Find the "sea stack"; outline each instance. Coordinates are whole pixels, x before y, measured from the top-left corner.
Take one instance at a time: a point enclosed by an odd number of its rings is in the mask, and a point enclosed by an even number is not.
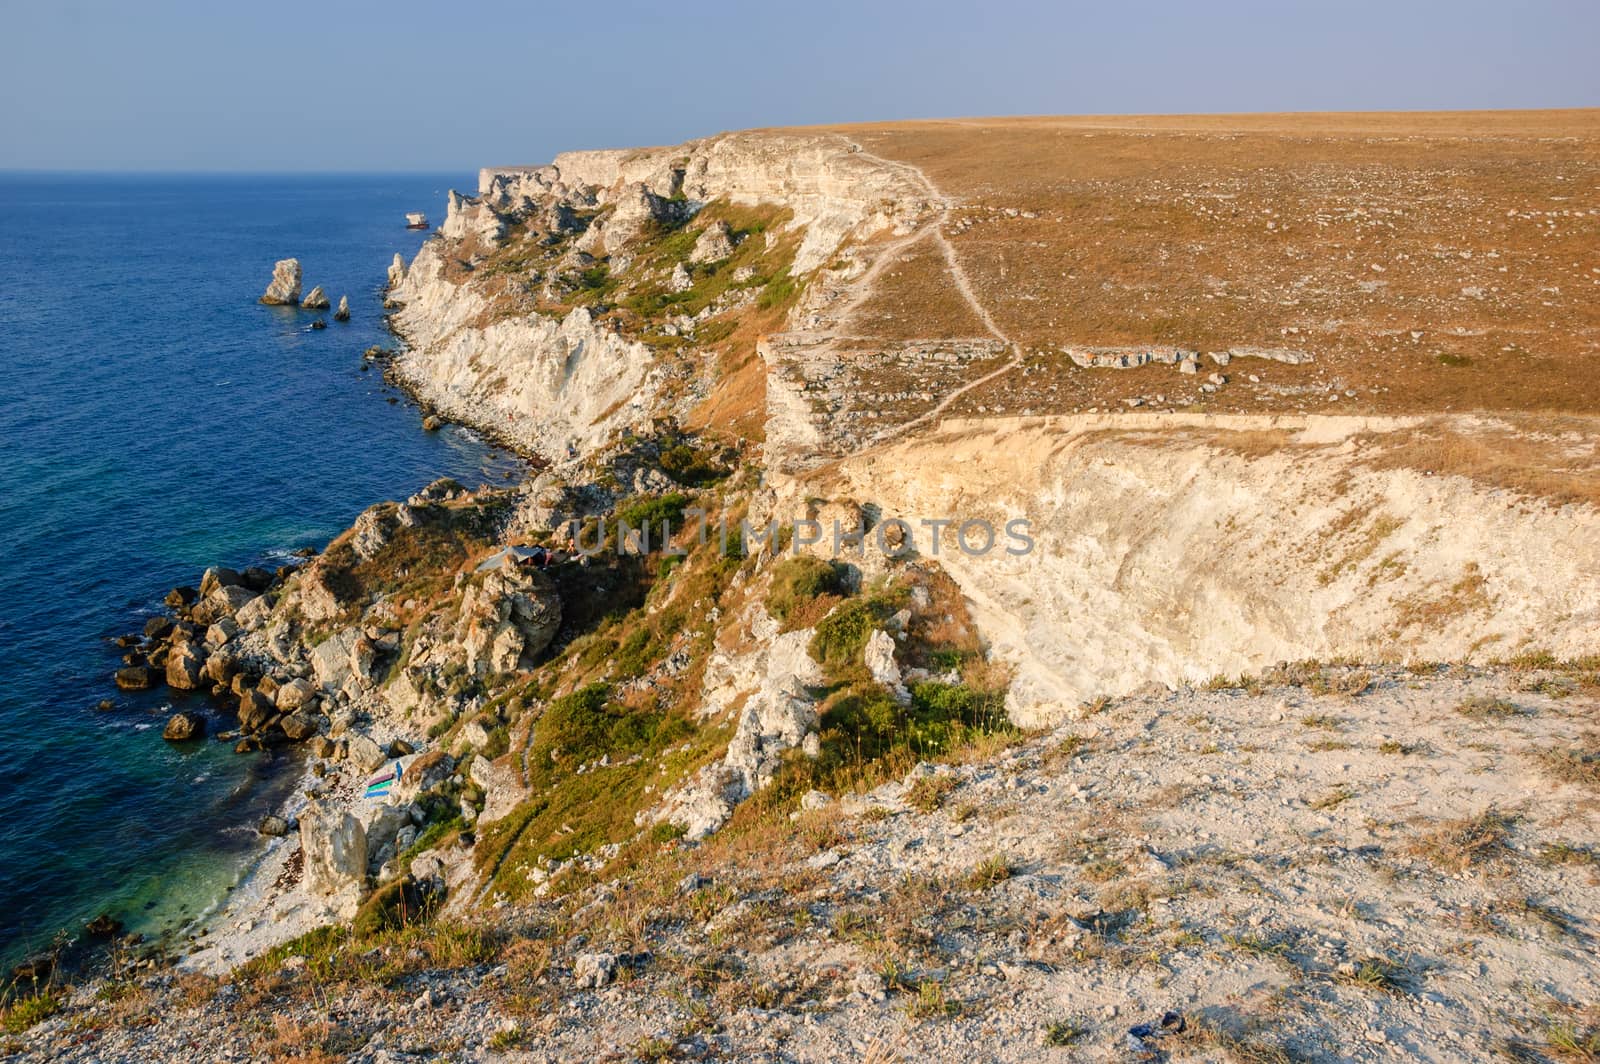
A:
[[[392,290],[398,287],[404,282],[406,271],[404,261],[401,254],[396,252],[387,273],[387,287]]]
[[[271,283],[260,299],[261,303],[271,305],[294,305],[300,302],[302,278],[301,265],[297,259],[291,258],[275,262]]]
[[[333,316],[336,321],[345,322],[350,319],[350,313],[347,295],[341,295],[337,308]]]
[[[301,303],[302,306],[308,309],[324,310],[329,308],[331,304],[322,287],[319,285],[314,287]]]

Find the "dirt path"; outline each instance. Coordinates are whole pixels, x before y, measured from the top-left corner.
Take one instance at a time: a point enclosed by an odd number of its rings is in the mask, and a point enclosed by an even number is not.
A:
[[[931,199],[940,205],[939,213],[931,225],[931,232],[946,260],[952,279],[963,298],[991,335],[1006,344],[1013,356],[1006,364],[976,380],[967,383],[946,395],[933,409],[896,429],[899,433],[939,419],[961,397],[1020,367],[1023,360],[1021,349],[999,326],[988,309],[978,297],[944,229],[951,210],[951,202],[922,170],[914,165],[884,158],[861,149],[860,153],[863,157],[906,174],[922,185]],[[846,305],[848,311],[854,311],[871,293],[871,283],[884,268],[910,246],[927,237],[928,227],[923,227],[885,250],[856,284],[857,292]]]

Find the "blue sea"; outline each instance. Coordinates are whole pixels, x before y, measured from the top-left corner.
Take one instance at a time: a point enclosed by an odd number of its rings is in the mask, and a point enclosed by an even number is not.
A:
[[[363,364],[364,348],[395,343],[384,328],[380,291],[395,251],[410,259],[426,235],[403,228],[405,210],[441,211],[447,187],[472,187],[472,174],[397,176],[120,176],[0,174],[0,666],[0,962],[8,963],[106,911],[149,938],[175,933],[222,898],[260,846],[253,825],[292,782],[286,754],[237,755],[216,740],[178,746],[161,739],[162,724],[175,705],[208,710],[208,699],[164,690],[129,696],[114,690],[115,636],[140,629],[171,586],[196,583],[206,565],[281,564],[296,547],[320,547],[374,501],[403,497],[440,475],[497,484],[517,463],[461,429],[421,432],[419,411]],[[313,312],[257,304],[277,258],[299,257],[307,290],[320,283],[333,301],[348,293],[353,321],[312,332]]]

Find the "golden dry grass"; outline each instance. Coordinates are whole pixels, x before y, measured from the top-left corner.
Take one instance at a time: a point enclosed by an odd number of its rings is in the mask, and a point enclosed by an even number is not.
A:
[[[850,335],[905,339],[986,338],[990,335],[985,325],[961,295],[951,275],[949,261],[932,229],[904,249],[879,273],[874,291],[839,328]]]
[[[1046,412],[1106,405],[1126,396],[1163,394],[1164,405],[1222,410],[1324,409],[1330,389],[1340,393],[1339,411],[1587,410],[1600,406],[1600,377],[1585,369],[1600,349],[1600,212],[1593,201],[1600,176],[1600,110],[1554,112],[989,119],[900,123],[838,129],[877,155],[918,165],[957,205],[948,231],[967,273],[1000,327],[1029,350],[1035,375],[1006,377],[965,397],[955,412]],[[1209,351],[1247,345],[1298,347],[1315,354],[1315,365],[1294,367],[1251,359],[1233,362],[1228,385],[1208,395],[1167,367],[1082,371],[1059,357],[1063,345],[1106,346],[1156,343]],[[934,286],[920,267],[883,271],[877,306],[921,308],[913,321],[884,316],[885,326],[921,336],[920,323],[967,315],[953,289]]]

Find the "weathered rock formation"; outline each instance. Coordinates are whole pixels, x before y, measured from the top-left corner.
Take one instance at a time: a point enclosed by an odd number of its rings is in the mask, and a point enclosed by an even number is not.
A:
[[[302,269],[298,259],[290,258],[275,263],[271,282],[259,302],[270,305],[295,305],[301,300]]]
[[[314,287],[304,298],[301,302],[301,306],[307,309],[324,310],[331,306],[329,299],[320,285]]]
[[[748,621],[754,647],[744,654],[714,653],[707,665],[703,714],[712,719],[739,705],[736,730],[724,757],[698,773],[679,789],[667,795],[660,806],[640,819],[662,820],[682,828],[689,839],[701,839],[725,823],[735,807],[766,784],[780,765],[783,752],[800,747],[816,755],[818,718],[816,702],[808,688],[823,682],[823,672],[806,650],[814,633],[811,628],[779,634],[775,620],[758,607]]]
[[[619,428],[661,412],[664,368],[649,345],[624,338],[581,306],[559,321],[515,309],[518,287],[499,276],[462,275],[457,263],[492,253],[516,224],[534,225],[551,239],[572,242],[563,267],[571,275],[595,268],[603,255],[610,278],[622,278],[633,265],[635,242],[658,226],[678,226],[714,199],[742,205],[771,204],[790,211],[789,231],[800,234],[792,269],[798,274],[814,270],[846,239],[908,224],[932,209],[925,187],[902,169],[864,155],[844,138],[831,135],[737,134],[664,149],[565,153],[546,166],[482,170],[476,198],[451,193],[441,235],[424,246],[409,269],[391,266],[389,300],[402,308],[393,321],[410,346],[394,363],[395,372],[434,407],[459,420],[485,426],[550,456],[593,450]],[[735,247],[726,223],[710,224],[697,240],[691,261],[704,264],[729,256]],[[689,278],[681,266],[673,287],[681,291]]]
[[[333,316],[336,321],[344,322],[350,320],[350,309],[347,295],[341,295],[337,308]]]
[[[300,815],[300,841],[303,854],[303,874],[307,889],[314,895],[329,895],[363,888],[368,874],[368,840],[365,825],[349,812],[314,801]]]

